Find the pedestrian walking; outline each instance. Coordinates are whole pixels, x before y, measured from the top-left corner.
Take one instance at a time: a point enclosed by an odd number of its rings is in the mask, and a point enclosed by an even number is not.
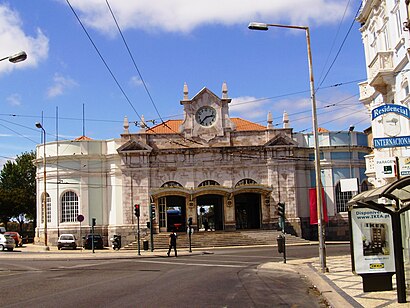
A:
[[[169,249],[167,253],[167,254],[169,258],[172,247],[174,249],[175,257],[177,257],[177,250],[176,246],[177,234],[173,231],[169,236]]]

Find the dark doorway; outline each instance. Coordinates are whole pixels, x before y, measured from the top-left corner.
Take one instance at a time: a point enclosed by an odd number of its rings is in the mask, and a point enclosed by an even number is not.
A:
[[[161,230],[164,230],[166,227],[166,231],[175,231],[177,232],[186,230],[186,207],[185,203],[186,201],[185,197],[177,196],[168,196],[159,198],[160,223]]]
[[[254,193],[246,193],[240,194],[235,196],[235,209],[236,229],[259,229],[260,227],[261,214],[260,209],[261,199],[260,194]]]
[[[223,203],[222,196],[218,195],[204,195],[197,197],[197,200],[198,230],[223,230]]]

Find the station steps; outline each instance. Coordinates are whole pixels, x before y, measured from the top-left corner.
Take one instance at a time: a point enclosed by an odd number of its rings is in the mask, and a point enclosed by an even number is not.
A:
[[[195,232],[191,236],[191,247],[194,248],[217,247],[242,246],[261,245],[276,245],[277,243],[276,239],[281,233],[280,231],[268,230],[250,230],[248,231],[219,231]],[[154,234],[154,249],[164,249],[168,248],[169,232],[165,233]],[[177,248],[189,248],[189,237],[187,233],[179,232],[177,239]],[[286,244],[299,243],[304,243],[308,245],[309,241],[303,239],[286,233]],[[138,250],[137,240],[123,247],[126,250]],[[145,240],[150,241],[150,237],[148,236],[141,239],[141,244],[140,249],[143,250],[143,241]]]

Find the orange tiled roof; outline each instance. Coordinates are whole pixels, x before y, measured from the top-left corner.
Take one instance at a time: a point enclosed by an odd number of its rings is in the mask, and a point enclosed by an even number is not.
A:
[[[152,134],[174,134],[179,132],[179,127],[183,122],[183,120],[169,120],[153,127],[146,132]],[[236,131],[264,131],[266,128],[262,125],[239,118],[231,118],[232,122],[236,125]]]
[[[328,132],[330,131],[326,129],[321,127],[318,127],[318,132],[321,133]]]
[[[94,140],[86,136],[81,136],[77,138],[76,137],[75,141],[87,141]]]

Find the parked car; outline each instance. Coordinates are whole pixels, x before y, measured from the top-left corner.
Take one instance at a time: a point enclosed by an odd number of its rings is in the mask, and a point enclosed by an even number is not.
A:
[[[8,231],[4,233],[4,235],[8,235],[12,237],[14,239],[16,247],[22,247],[23,245],[23,241],[22,237],[18,232]]]
[[[94,234],[94,249],[102,249],[104,248],[102,236],[99,234]],[[92,249],[92,234],[88,234],[83,238],[84,240],[84,241],[83,245],[85,249]]]
[[[4,234],[6,231],[5,227],[0,227],[0,234]]]
[[[8,235],[0,234],[0,250],[4,250],[6,249],[9,251],[13,251],[13,250],[15,247],[15,243],[14,239],[10,236]]]
[[[58,240],[57,244],[58,250],[62,249],[63,248],[71,248],[75,250],[77,248],[76,239],[74,235],[72,234],[61,234]]]

